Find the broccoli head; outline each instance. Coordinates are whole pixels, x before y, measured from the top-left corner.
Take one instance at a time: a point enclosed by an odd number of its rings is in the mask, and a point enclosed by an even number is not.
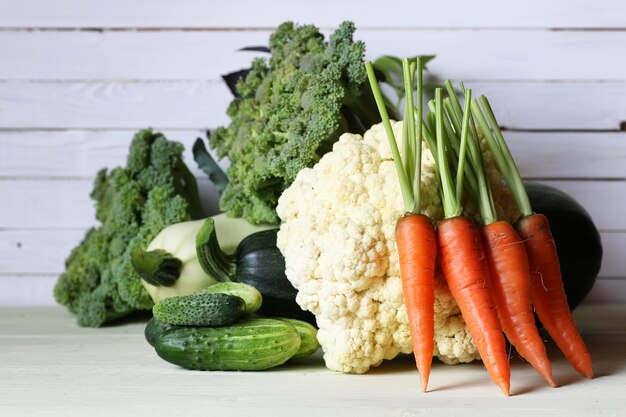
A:
[[[230,105],[227,112],[232,121],[229,126],[217,128],[210,138],[210,145],[217,150],[219,157],[228,157],[231,163],[227,171],[229,182],[221,197],[221,209],[233,217],[243,217],[252,223],[279,223],[275,210],[279,196],[294,180],[299,171],[316,163],[329,150],[343,132],[364,133],[371,125],[381,122],[368,82],[363,60],[365,49],[363,42],[353,40],[354,23],[343,22],[327,41],[314,25],[299,26],[287,21],[271,35],[269,45],[271,56],[269,60],[255,59],[247,76],[236,85],[238,96]]]
[[[145,249],[150,241],[164,228],[171,224],[203,217],[195,179],[182,160],[183,146],[179,143],[167,140],[163,135],[144,129],[136,134],[130,146],[126,167],[117,167],[108,172],[105,168],[97,174],[91,196],[95,202],[97,219],[102,224],[89,230],[80,244],[73,249],[66,261],[66,270],[59,278],[54,289],[55,299],[77,315],[78,325],[96,327],[139,310],[146,310],[152,308],[152,301],[131,265],[130,254],[137,248]]]

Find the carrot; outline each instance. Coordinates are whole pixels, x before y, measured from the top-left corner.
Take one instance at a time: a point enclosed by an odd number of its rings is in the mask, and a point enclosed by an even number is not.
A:
[[[501,327],[497,315],[489,284],[489,274],[484,252],[481,244],[479,232],[469,219],[464,216],[446,219],[439,223],[437,230],[438,247],[442,270],[451,292],[459,307],[484,363],[492,379],[502,390],[506,395],[510,395],[510,368]]]
[[[548,220],[545,216],[538,214],[532,214],[521,219],[515,225],[524,242],[530,263],[530,270],[532,274],[531,285],[532,299],[539,319],[552,338],[568,360],[577,371],[589,378],[593,378],[592,359],[571,315],[564,290],[556,247],[549,226]]]
[[[481,230],[481,235],[486,253],[490,272],[492,291],[500,320],[505,335],[521,356],[529,362],[552,387],[557,387],[552,375],[552,368],[542,339],[537,328],[532,310],[531,287],[528,259],[524,245],[516,231],[510,223],[503,221],[498,221],[484,226]]]
[[[465,154],[468,147],[469,114],[469,105],[471,101],[471,90],[465,90],[465,111],[462,118],[461,138],[459,146],[456,182],[452,179],[445,150],[454,146],[444,130],[444,120],[442,88],[436,88],[434,102],[437,143],[437,165],[445,217],[437,227],[438,248],[442,270],[451,292],[459,307],[490,376],[506,395],[510,395],[510,368],[505,347],[505,341],[492,297],[489,282],[489,271],[478,230],[468,218],[462,216],[462,196]],[[471,159],[476,159],[477,145],[469,146]],[[475,177],[480,180],[480,176]]]
[[[402,284],[416,364],[420,374],[423,392],[427,388],[434,348],[434,306],[435,266],[437,247],[435,234],[430,218],[420,214],[410,214],[403,217],[397,222],[395,236],[400,262],[400,271],[402,279]]]
[[[527,256],[524,246],[516,231],[508,222],[498,221],[492,194],[486,175],[485,167],[479,145],[477,134],[472,121],[471,138],[468,145],[471,170],[476,181],[468,183],[468,188],[477,205],[484,224],[480,229],[481,236],[488,263],[491,289],[501,326],[510,343],[515,346],[519,354],[529,362],[546,380],[552,387],[556,386],[552,376],[551,366],[542,340],[535,323],[532,307],[530,288],[530,275]],[[445,84],[451,98],[446,104],[447,113],[456,131],[460,131],[462,110],[451,83],[448,80]],[[458,133],[452,137],[458,142],[462,141]],[[461,82],[461,89],[466,89]]]
[[[504,177],[512,192],[522,216],[515,226],[524,243],[528,257],[531,280],[531,299],[539,318],[549,334],[576,370],[589,378],[593,378],[592,360],[588,350],[574,323],[564,291],[557,252],[547,218],[533,212],[518,169],[513,159],[487,99],[483,95],[480,99],[480,104],[476,101],[472,101],[472,111]]]
[[[399,258],[403,291],[416,365],[420,374],[422,391],[426,393],[434,350],[434,307],[435,297],[434,293],[435,277],[436,245],[435,232],[430,219],[420,213],[420,202],[422,131],[422,119],[416,123],[414,113],[422,115],[422,61],[419,56],[415,62],[410,62],[407,58],[402,61],[406,97],[403,138],[403,155],[400,154],[371,63],[365,63],[372,90],[386,131],[399,179],[406,214],[397,221],[395,235]],[[413,103],[413,76],[417,69],[418,102],[415,110]]]

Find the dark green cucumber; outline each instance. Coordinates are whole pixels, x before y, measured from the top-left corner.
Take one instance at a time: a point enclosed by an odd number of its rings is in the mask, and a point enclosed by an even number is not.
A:
[[[245,302],[245,313],[250,314],[257,312],[262,305],[263,299],[259,291],[255,288],[247,284],[235,282],[220,282],[207,287],[199,292],[208,294],[219,293],[240,297]]]
[[[183,328],[170,331],[158,339],[155,348],[158,355],[166,361],[187,369],[200,370],[221,370],[258,371],[274,367],[282,364],[292,357],[299,349],[301,340],[297,330],[290,324],[282,320],[257,318],[242,321],[232,325],[223,327]]]
[[[210,294],[200,292],[192,295],[166,298],[153,306],[153,315],[159,320],[167,324],[189,326],[219,326],[228,324],[234,322],[245,314],[245,303],[242,298],[236,296],[218,293]]]
[[[320,345],[317,339],[317,329],[309,323],[299,320],[287,318],[283,318],[281,319],[292,325],[297,331],[300,336],[301,340],[300,348],[298,350],[289,360],[298,359],[310,356],[319,349]]]
[[[550,228],[556,244],[564,286],[569,306],[573,310],[585,297],[589,293],[595,282],[600,270],[603,252],[599,233],[587,211],[574,199],[566,193],[548,185],[532,182],[524,182],[525,187],[533,210],[546,216],[550,223]]]
[[[181,327],[179,326],[164,323],[160,321],[153,316],[148,322],[145,329],[144,333],[146,341],[153,347],[156,343],[156,342],[162,335],[171,330],[176,329]]]
[[[248,236],[241,241],[233,255],[226,254],[219,248],[213,220],[208,218],[197,235],[196,244],[198,259],[204,271],[222,282],[234,281],[251,285],[261,293],[264,301],[258,313],[266,316],[285,317],[303,320],[315,325],[315,317],[310,313],[302,310],[295,300],[297,292],[286,277],[284,258],[276,245],[276,241],[278,229],[271,229],[254,233]]]

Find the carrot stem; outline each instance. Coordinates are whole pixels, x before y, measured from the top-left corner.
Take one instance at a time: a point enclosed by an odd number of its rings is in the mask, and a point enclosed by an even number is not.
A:
[[[391,150],[398,176],[405,210],[405,212],[410,212],[415,207],[413,194],[406,171],[405,171],[393,130],[391,126],[384,99],[378,85],[372,63],[368,61],[365,64],[368,77],[370,84],[387,136]]]
[[[445,134],[443,124],[443,102],[442,95],[443,91],[440,87],[435,90],[435,109],[434,113],[436,126],[437,154],[437,158],[439,163],[438,167],[440,175],[444,212],[446,218],[451,218],[460,215],[462,211],[461,201],[457,199],[449,167],[449,162],[447,156],[446,147],[444,146]]]

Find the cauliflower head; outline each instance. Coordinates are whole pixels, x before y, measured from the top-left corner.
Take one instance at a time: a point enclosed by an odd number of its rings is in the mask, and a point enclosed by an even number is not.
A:
[[[378,123],[363,135],[343,134],[330,152],[324,155],[314,167],[301,170],[292,185],[283,193],[278,202],[277,212],[282,222],[276,243],[285,257],[287,277],[298,291],[296,300],[301,307],[315,314],[319,328],[318,339],[323,349],[326,366],[332,370],[349,373],[363,373],[400,353],[412,353],[412,347],[402,289],[395,238],[395,223],[404,213],[398,178],[383,125]],[[446,364],[469,362],[480,357],[458,308],[443,279],[439,275],[436,280],[435,325],[435,355]],[[421,182],[422,213],[436,220],[444,217],[435,171],[435,162],[428,148],[424,145]],[[499,216],[510,221],[520,217],[510,193],[506,187],[492,157],[483,147],[488,176]],[[392,122],[395,136],[401,138],[402,122]],[[470,208],[468,215],[476,217],[476,211]]]

